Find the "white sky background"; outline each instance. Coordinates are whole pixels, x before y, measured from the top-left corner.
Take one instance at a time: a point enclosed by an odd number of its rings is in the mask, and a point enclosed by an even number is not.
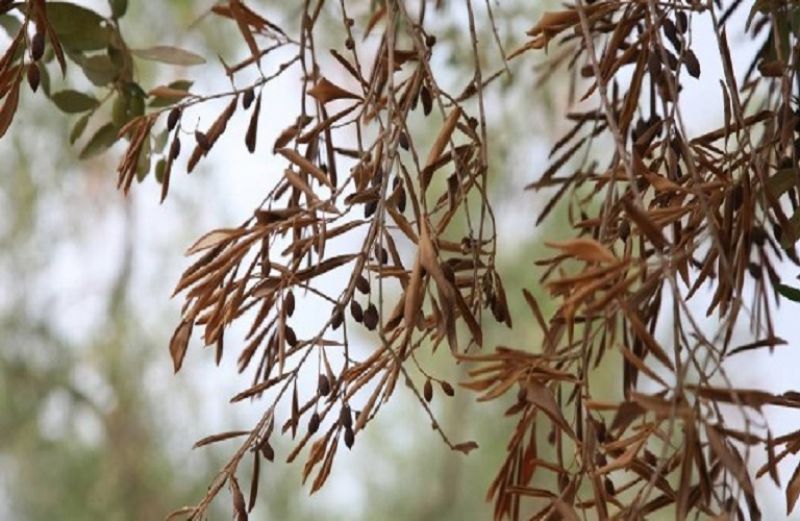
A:
[[[185,462],[191,465],[192,457],[189,448],[193,440],[218,431],[249,427],[259,418],[263,403],[237,405],[232,411],[227,399],[248,385],[250,376],[236,377],[235,362],[239,347],[231,335],[222,369],[213,366],[213,347],[201,352],[197,330],[182,371],[173,377],[167,347],[170,332],[163,327],[177,323],[181,297],[171,301],[168,316],[162,316],[174,283],[188,262],[178,256],[198,234],[213,228],[236,226],[250,216],[285,165],[272,156],[270,150],[277,134],[295,119],[298,105],[297,75],[289,74],[265,91],[256,155],[247,154],[243,141],[249,117],[238,111],[225,134],[196,172],[188,177],[180,164],[173,171],[169,200],[163,205],[158,205],[159,187],[151,178],[133,187],[132,196],[136,209],[136,267],[132,299],[141,303],[139,318],[141,327],[163,334],[162,363],[144,376],[147,386],[155,396],[185,396],[183,390],[193,382],[201,394],[194,405],[182,400],[165,400],[163,406],[181,428],[172,441],[177,452],[185,454]],[[107,220],[96,224],[88,251],[67,247],[55,253],[49,273],[54,285],[49,289],[63,296],[58,305],[62,313],[58,315],[65,335],[76,339],[99,319],[103,304],[93,287],[104,288],[115,275],[122,251],[121,232],[123,221],[120,212],[112,212]],[[725,366],[738,386],[756,387],[776,392],[799,388],[800,328],[796,325],[799,306],[785,300],[775,317],[776,331],[790,343],[777,349],[773,355],[740,355]],[[722,99],[718,79],[723,78],[715,41],[708,26],[695,26],[693,48],[704,68],[699,81],[685,76],[682,109],[690,136],[716,126],[722,117]],[[358,504],[367,500],[358,482],[370,459],[381,457],[376,447],[357,443],[355,454],[340,451],[331,480],[321,492],[304,501],[358,517]],[[511,179],[521,187],[537,177],[530,165],[545,165],[547,148],[560,136],[531,136],[525,146],[515,150]],[[514,233],[532,233],[532,226],[520,226],[519,222],[532,222],[529,212],[542,198],[529,192],[514,197],[514,202],[532,206],[505,205],[499,216]],[[744,44],[739,28],[742,20],[733,21],[729,34],[733,57],[739,78],[755,49]],[[762,506],[765,519],[781,519],[786,509],[783,494],[769,486],[766,477],[757,483],[764,488]],[[780,434],[800,428],[800,415],[784,413],[772,415],[773,432]],[[176,198],[202,202],[202,210],[192,219],[191,230],[182,229],[186,221],[180,217],[181,205],[172,203]],[[192,89],[203,94],[225,90],[230,86],[220,75],[208,74]],[[299,467],[278,463],[273,469],[299,485]],[[206,128],[222,108],[218,105],[200,112],[200,128]],[[785,484],[797,463],[797,457],[789,457],[781,466],[781,480]],[[783,281],[793,282],[800,269],[785,263],[780,272]],[[294,323],[320,309],[299,307]],[[92,384],[93,376],[81,373],[76,377],[97,390],[102,384]],[[190,152],[191,136],[185,135],[182,140],[184,161]],[[409,420],[425,427],[428,421],[421,414]],[[283,60],[278,57],[265,61],[266,68]],[[694,304],[700,315],[704,304],[701,299]],[[166,281],[166,285],[154,289],[153,281]],[[110,184],[116,179],[109,173],[105,180]],[[533,25],[537,19],[533,14],[527,25]],[[388,413],[378,421],[391,421]],[[506,244],[518,242],[505,236]],[[708,320],[709,329],[714,325],[713,317]],[[791,519],[800,519],[798,512]]]

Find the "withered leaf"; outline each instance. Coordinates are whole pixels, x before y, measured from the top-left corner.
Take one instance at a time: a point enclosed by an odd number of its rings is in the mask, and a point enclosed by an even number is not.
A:
[[[310,493],[312,494],[320,489],[327,479],[331,471],[332,465],[338,446],[339,437],[335,437],[328,450],[320,470],[312,485]]]
[[[572,438],[576,437],[571,428],[564,417],[559,406],[550,391],[542,384],[533,378],[529,378],[525,384],[525,396],[526,400],[540,408],[562,431]]]
[[[461,452],[465,454],[469,454],[472,451],[479,448],[478,442],[472,441],[468,441],[466,442],[459,443],[453,446],[453,450]]]
[[[565,241],[548,241],[544,243],[549,247],[558,249],[569,255],[588,262],[599,262],[612,263],[618,260],[614,254],[606,247],[595,240],[590,238],[578,238]]]
[[[9,92],[6,96],[2,108],[0,111],[0,138],[2,138],[6,133],[12,122],[17,109],[19,98],[19,92],[21,80],[18,78],[15,79]]]
[[[188,320],[183,320],[176,329],[170,341],[170,353],[173,361],[174,371],[176,374],[180,369],[188,347],[188,343],[191,336],[193,325],[192,321]]]
[[[261,54],[252,31],[248,22],[252,20],[248,16],[248,10],[240,0],[230,0],[229,4],[230,8],[230,15],[234,18],[254,60],[258,63]]]
[[[308,90],[308,94],[313,97],[322,104],[325,104],[331,101],[342,99],[360,99],[360,96],[346,90],[332,83],[324,77],[321,77],[313,87]]]
[[[662,249],[666,246],[667,242],[660,229],[647,214],[627,197],[622,199],[623,206],[629,217],[636,223],[640,230],[653,244],[657,249]]]
[[[786,489],[786,513],[788,517],[794,509],[794,508],[800,495],[800,464],[798,464],[794,471],[792,476],[790,479]]]
[[[244,497],[239,486],[237,478],[235,476],[231,476],[230,480],[231,486],[231,491],[234,510],[237,517],[237,521],[247,521],[248,516]]]
[[[246,230],[241,228],[236,228],[234,229],[218,229],[207,233],[201,237],[191,246],[187,250],[185,254],[188,256],[193,255],[201,251],[212,248],[242,236],[246,233]]]
[[[260,457],[257,451],[253,451],[253,468],[251,480],[251,485],[247,508],[247,512],[250,513],[255,506],[259,487],[260,467]]]
[[[197,448],[214,443],[238,437],[244,436],[250,434],[250,431],[230,431],[227,432],[211,435],[201,439],[194,444],[193,448]]]
[[[296,151],[288,148],[282,148],[276,151],[282,155],[291,162],[299,167],[302,171],[311,175],[321,184],[328,187],[332,187],[327,175],[322,170]]]
[[[456,126],[461,115],[461,111],[457,106],[449,114],[438,134],[430,150],[423,170],[430,170],[440,157],[449,143]],[[424,178],[429,178],[431,174],[427,174]]]
[[[727,469],[737,480],[740,486],[749,494],[753,494],[753,490],[752,485],[748,476],[746,467],[741,459],[733,451],[724,438],[717,430],[714,426],[707,424],[705,430],[710,447]],[[787,488],[787,501],[789,497]]]

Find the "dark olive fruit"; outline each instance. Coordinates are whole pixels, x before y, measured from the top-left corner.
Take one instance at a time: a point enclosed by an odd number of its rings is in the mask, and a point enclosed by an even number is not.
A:
[[[290,326],[286,326],[284,330],[284,337],[286,341],[291,347],[295,347],[298,342],[295,331]]]
[[[356,288],[362,293],[367,295],[370,291],[370,285],[368,279],[362,275],[360,275],[356,279],[355,284]]]
[[[292,291],[288,291],[284,299],[284,308],[287,315],[291,317],[294,312],[296,303],[294,295]]]
[[[180,118],[181,114],[181,109],[176,107],[172,109],[169,113],[167,120],[167,127],[169,131],[173,130],[177,124]]]
[[[431,402],[433,398],[433,387],[430,379],[427,379],[423,387],[423,394],[424,398],[427,402]]]
[[[344,318],[343,314],[340,310],[336,309],[333,314],[331,322],[331,327],[335,330],[339,328],[343,322]]]
[[[340,411],[340,415],[339,420],[340,423],[343,427],[348,428],[352,426],[352,413],[349,405],[343,405]]]
[[[377,327],[379,320],[378,310],[374,304],[370,304],[364,313],[363,322],[365,327],[370,330],[373,330]]]
[[[356,322],[361,323],[363,320],[364,315],[363,310],[360,304],[356,300],[352,300],[350,305],[350,309],[351,315]]]
[[[30,50],[31,54],[32,61],[39,61],[42,57],[44,53],[45,47],[45,36],[44,32],[40,31],[33,36],[31,42],[31,46]]]
[[[451,384],[445,381],[440,381],[440,385],[444,393],[448,396],[452,397],[455,393],[454,389]]]
[[[318,391],[321,396],[327,396],[330,392],[331,388],[330,387],[330,383],[326,375],[320,375],[318,381]]]
[[[27,80],[30,87],[33,92],[36,92],[39,86],[41,78],[39,67],[36,63],[32,63],[28,66],[27,73]]]
[[[173,160],[177,158],[179,156],[181,148],[181,143],[179,137],[176,136],[171,145],[170,150],[170,156]]]
[[[310,418],[308,426],[308,433],[313,434],[319,429],[320,423],[320,418],[319,414],[315,411]]]
[[[261,451],[264,458],[271,462],[274,461],[275,454],[273,447],[266,440],[261,447]]]
[[[626,241],[629,236],[630,232],[630,227],[629,223],[624,219],[620,224],[618,228],[618,236],[622,241]]]
[[[249,109],[252,103],[255,99],[254,89],[251,87],[244,92],[242,100],[242,105],[245,110]]]

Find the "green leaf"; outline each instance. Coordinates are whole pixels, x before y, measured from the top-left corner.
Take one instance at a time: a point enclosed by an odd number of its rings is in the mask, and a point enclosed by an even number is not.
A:
[[[19,19],[11,15],[5,14],[0,15],[0,27],[2,27],[10,38],[14,38],[22,27],[22,25]]]
[[[96,86],[104,86],[113,82],[118,76],[120,69],[111,59],[108,55],[103,54],[89,57],[84,57],[76,61],[81,67],[87,78]]]
[[[153,150],[159,154],[163,152],[168,141],[169,133],[166,128],[154,136]]]
[[[136,175],[138,182],[142,182],[146,177],[150,170],[151,164],[151,145],[149,137],[144,142],[137,161]]]
[[[788,299],[796,302],[800,302],[800,289],[795,288],[779,283],[777,289],[779,293]]]
[[[109,45],[111,30],[106,19],[92,10],[67,2],[46,2],[47,16],[61,44],[66,48],[78,51],[99,50],[104,49]]]
[[[87,124],[90,118],[90,113],[86,113],[77,120],[70,133],[69,140],[70,144],[74,144],[80,137],[83,133],[87,126]]]
[[[42,62],[39,67],[40,73],[40,81],[41,87],[46,96],[50,97],[51,93],[51,85],[50,76],[47,67]]]
[[[80,159],[87,159],[105,151],[117,140],[117,136],[118,128],[112,123],[108,123],[98,129],[81,152],[79,156]]]
[[[111,9],[112,16],[115,18],[122,18],[125,14],[127,10],[128,6],[128,0],[109,0],[109,4]]]
[[[164,175],[166,170],[166,160],[162,158],[157,161],[155,168],[155,178],[158,183],[162,184],[164,179]]]
[[[189,51],[174,47],[168,46],[155,46],[145,49],[131,50],[132,54],[142,59],[160,62],[174,65],[187,66],[200,65],[207,62],[203,57]]]
[[[126,82],[125,87],[126,91],[129,96],[134,96],[139,97],[143,99],[147,97],[147,94],[138,83],[134,82]]]
[[[52,95],[51,99],[62,112],[69,113],[81,113],[95,108],[99,103],[94,97],[74,90],[63,90]]]
[[[797,6],[793,6],[789,15],[791,28],[795,36],[800,36],[800,10]]]

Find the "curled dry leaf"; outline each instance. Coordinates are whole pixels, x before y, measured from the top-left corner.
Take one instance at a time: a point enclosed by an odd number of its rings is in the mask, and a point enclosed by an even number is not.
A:
[[[360,99],[360,96],[357,95],[346,90],[331,82],[322,76],[312,88],[308,90],[308,94],[313,97],[322,104],[325,104],[331,101],[343,99]]]
[[[193,325],[192,321],[184,321],[179,324],[174,333],[170,342],[170,354],[173,360],[174,372],[177,373],[180,369],[188,347],[188,343],[191,336]]]
[[[566,241],[546,241],[545,244],[549,247],[557,249],[570,256],[589,262],[611,263],[619,261],[615,255],[606,247],[593,239],[587,238],[577,238]]]
[[[231,241],[244,235],[246,231],[240,228],[234,229],[220,229],[212,231],[204,235],[188,248],[185,254],[188,256],[220,245]]]

